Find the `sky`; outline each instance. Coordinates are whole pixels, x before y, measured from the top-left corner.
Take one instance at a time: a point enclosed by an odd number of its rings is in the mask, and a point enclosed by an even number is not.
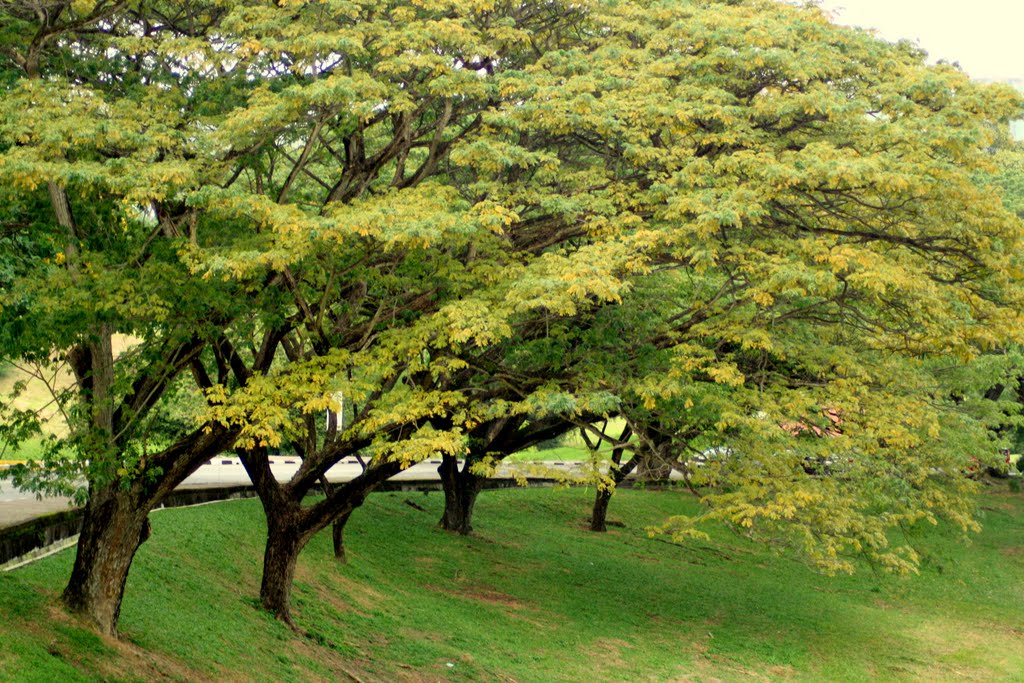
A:
[[[928,52],[930,61],[941,59],[958,63],[972,78],[996,80],[1024,79],[1024,0],[821,0],[821,7],[832,14],[837,23],[876,29],[881,37],[892,41],[905,38],[917,43]]]

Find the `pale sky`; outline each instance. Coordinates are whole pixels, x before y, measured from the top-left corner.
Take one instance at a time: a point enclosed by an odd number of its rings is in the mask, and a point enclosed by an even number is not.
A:
[[[821,7],[832,14],[837,23],[876,29],[882,38],[893,41],[904,38],[917,43],[928,52],[930,61],[941,59],[958,63],[973,78],[999,80],[1024,79],[1024,0],[821,0]]]

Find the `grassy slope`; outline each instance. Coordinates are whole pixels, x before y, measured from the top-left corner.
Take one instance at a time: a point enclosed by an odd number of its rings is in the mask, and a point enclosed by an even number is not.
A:
[[[31,363],[19,363],[13,364],[0,363],[0,401],[9,401],[16,409],[36,411],[44,421],[44,429],[49,433],[64,434],[67,428],[63,418],[56,406],[51,389],[58,391],[70,387],[74,380],[71,369],[65,365],[44,371]],[[0,441],[0,459],[34,459],[42,456],[42,444],[38,438],[25,442],[18,451],[6,450]],[[113,350],[116,356],[127,350],[137,341],[133,338],[125,335],[115,335],[113,339]],[[16,399],[9,399],[17,382],[23,382],[25,386]]]
[[[508,457],[509,462],[556,461],[588,460],[591,456],[590,451],[578,431],[572,430],[549,442],[525,449]],[[625,423],[622,418],[612,418],[607,425],[600,423],[595,423],[595,427],[600,428],[605,427],[612,438],[618,437],[621,433]],[[601,441],[598,449],[604,460],[609,458],[612,449],[608,443]]]
[[[154,537],[143,546],[131,575],[121,621],[125,643],[104,642],[52,606],[72,561],[70,551],[0,577],[0,679],[22,681],[121,679],[138,680],[480,680],[551,681],[848,680],[1018,680],[1024,668],[1024,558],[1021,545],[1024,496],[990,492],[983,500],[985,531],[968,547],[957,534],[937,529],[918,540],[927,557],[921,576],[908,581],[865,572],[835,579],[817,576],[799,564],[723,534],[711,543],[685,549],[647,538],[641,528],[693,503],[682,492],[622,491],[613,503],[612,516],[628,523],[602,537],[582,530],[591,493],[580,490],[485,491],[477,507],[477,535],[465,539],[435,529],[443,498],[437,494],[376,494],[353,518],[348,535],[351,563],[342,569],[331,561],[328,536],[317,537],[301,558],[294,595],[297,621],[311,635],[298,637],[256,609],[263,528],[258,502],[244,501],[154,514]]]
[[[37,411],[42,416],[51,431],[59,433],[64,429],[64,423],[58,414],[52,399],[52,395],[44,382],[31,376],[26,370],[10,365],[0,365],[0,401],[9,401],[16,409]],[[19,450],[10,450],[0,441],[0,460],[9,459],[33,459],[41,456],[41,442],[37,439],[32,439],[23,444]],[[56,386],[65,387],[71,382],[70,375],[65,371],[56,375],[53,379]],[[12,400],[9,398],[17,382],[25,382],[26,386],[17,398]]]
[[[25,386],[21,394],[11,402],[17,408],[38,411],[48,421],[56,420],[53,427],[55,430],[64,428],[60,423],[50,390],[47,386],[48,382],[58,390],[65,388],[71,384],[72,378],[69,370],[63,368],[58,372],[52,372],[45,375],[47,382],[31,374],[39,370],[28,364],[19,366],[4,365],[0,371],[0,397],[7,399],[17,382],[24,382]]]

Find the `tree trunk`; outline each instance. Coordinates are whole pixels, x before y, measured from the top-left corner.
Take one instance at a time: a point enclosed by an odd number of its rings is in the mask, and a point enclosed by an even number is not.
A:
[[[344,528],[355,507],[358,507],[362,501],[357,502],[353,501],[353,509],[344,513],[336,519],[332,524],[332,535],[333,547],[335,558],[340,564],[347,564],[347,557],[344,542]],[[320,481],[322,486],[325,498],[329,497],[335,489],[325,477],[322,477]]]
[[[219,451],[235,437],[235,433],[216,429],[199,429],[153,458],[165,472],[155,486],[143,479],[136,479],[129,488],[123,488],[121,482],[115,480],[104,487],[91,486],[85,509],[73,570],[61,599],[69,609],[93,621],[102,633],[115,636],[128,573],[137,550],[150,535],[149,512],[206,458]]]
[[[323,475],[308,467],[315,457],[329,464],[339,461],[344,452],[308,453],[304,456],[305,477],[302,468],[287,485],[278,483],[271,470],[265,448],[237,451],[260,497],[267,522],[267,535],[260,595],[261,605],[276,617],[295,628],[290,612],[291,589],[299,554],[311,538],[337,520],[340,524],[334,528],[335,552],[344,558],[343,529],[353,510],[364,502],[367,495],[402,468],[400,461],[391,461],[365,469],[358,477],[342,484],[324,486],[325,498],[309,507],[303,507],[302,502],[306,495]],[[358,452],[358,447],[351,447],[351,452]]]
[[[457,460],[454,456],[444,455],[438,469],[445,497],[445,510],[438,524],[444,529],[466,535],[472,531],[472,515],[476,500],[483,486],[484,479],[469,471],[470,463],[469,458],[460,472]]]
[[[607,532],[607,513],[610,501],[616,489],[634,469],[641,465],[645,459],[642,454],[635,454],[623,465],[622,459],[626,449],[623,445],[613,449],[611,457],[613,466],[610,472],[613,485],[609,486],[598,487],[592,512],[590,530],[594,532]],[[624,442],[628,440],[632,434],[632,428],[628,426],[622,430],[620,441]]]
[[[347,557],[343,535],[345,526],[354,510],[350,510],[349,512],[345,513],[333,522],[332,529],[333,546],[334,550],[335,558],[340,564],[347,564]]]
[[[292,584],[299,554],[309,539],[309,535],[299,533],[296,515],[286,514],[268,515],[268,534],[265,548],[260,597],[262,606],[275,616],[294,628],[294,624],[290,614],[290,601]]]
[[[607,487],[603,488],[598,487],[593,508],[591,520],[590,530],[594,532],[607,532],[607,527],[606,523],[608,507],[613,494],[613,489]]]
[[[120,610],[129,569],[138,548],[151,535],[148,514],[152,505],[147,501],[140,501],[133,491],[119,491],[111,485],[106,490],[93,492],[86,506],[72,574],[62,597],[64,603],[71,610],[92,620],[101,632],[110,636],[116,636]]]

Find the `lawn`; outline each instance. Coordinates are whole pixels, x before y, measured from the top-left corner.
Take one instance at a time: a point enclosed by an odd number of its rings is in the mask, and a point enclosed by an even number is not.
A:
[[[64,364],[43,368],[33,363],[20,361],[16,363],[0,363],[0,402],[6,403],[19,410],[30,410],[36,412],[42,420],[44,431],[49,434],[64,435],[67,430],[66,422],[54,398],[54,392],[59,392],[71,386],[74,380],[70,368]],[[43,453],[42,439],[29,439],[17,449],[8,448],[0,439],[0,460],[27,460],[39,458]],[[113,337],[113,348],[115,355],[119,356],[136,344],[135,338],[120,334]],[[16,386],[21,388],[15,392]]]
[[[524,462],[539,461],[543,462],[558,461],[577,461],[588,460],[591,456],[591,452],[577,429],[573,429],[554,439],[536,446],[525,449],[508,457],[508,462]],[[606,423],[595,423],[594,428],[599,429],[605,428],[608,435],[612,438],[617,438],[621,433],[626,422],[621,418],[612,418]],[[611,446],[602,440],[598,447],[599,459],[609,461],[611,453]],[[597,441],[596,436],[592,435],[592,443]]]
[[[948,528],[931,529],[913,539],[926,558],[919,576],[907,579],[876,574],[866,567],[853,577],[826,578],[793,560],[720,531],[709,541],[683,548],[646,535],[644,528],[696,503],[683,491],[622,490],[614,499],[610,516],[624,524],[601,536],[584,530],[592,489],[489,490],[479,499],[474,536],[460,537],[436,529],[443,499],[438,493],[375,494],[353,518],[348,533],[350,564],[338,567],[331,557],[329,535],[315,538],[301,558],[294,595],[296,622],[309,633],[301,637],[268,617],[256,607],[264,527],[258,502],[251,500],[154,513],[154,537],[143,546],[131,574],[121,620],[123,642],[101,640],[54,606],[73,557],[68,551],[0,577],[0,618],[5,646],[0,654],[0,679],[16,681],[117,680],[594,681],[815,681],[940,680],[1017,681],[1024,670],[1024,498],[998,483],[980,499],[984,532],[968,543]]]
[[[0,365],[0,400],[19,410],[34,410],[43,418],[47,431],[53,433],[62,433],[66,428],[57,408],[47,384],[60,388],[66,387],[70,381],[70,375],[65,371],[52,374],[32,375],[39,370],[27,364],[17,365]],[[34,438],[26,441],[16,449],[10,447],[0,438],[0,461],[29,460],[41,457],[43,453],[42,439]],[[11,398],[16,385],[24,382],[24,386],[15,398]],[[47,382],[40,378],[45,377]]]

